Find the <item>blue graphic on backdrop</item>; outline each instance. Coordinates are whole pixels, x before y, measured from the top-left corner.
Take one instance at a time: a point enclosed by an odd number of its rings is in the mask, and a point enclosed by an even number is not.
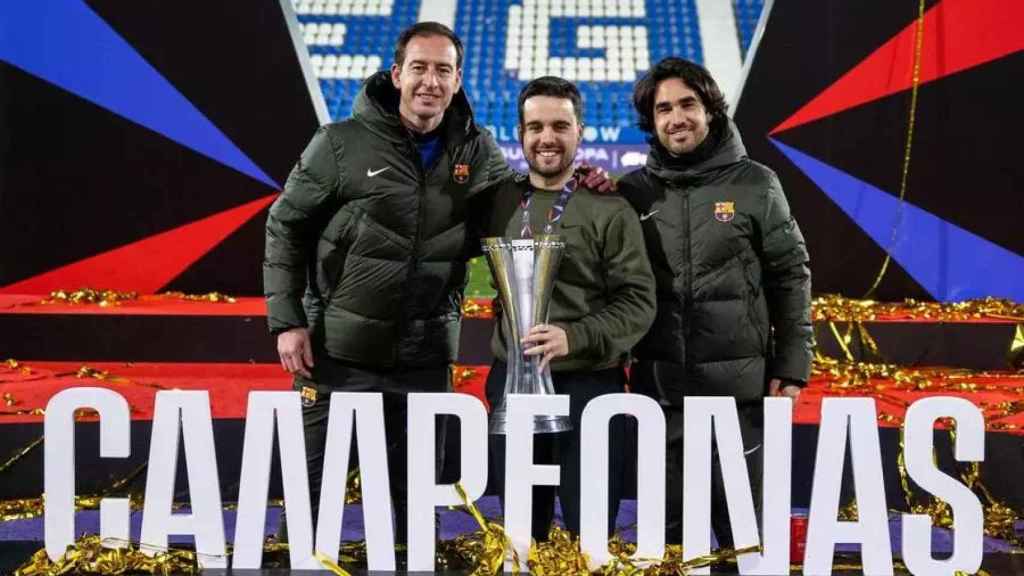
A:
[[[129,120],[159,133],[184,146],[253,178],[275,189],[280,187],[131,46],[81,0],[32,0],[3,2],[0,6],[0,59],[28,73],[43,79]]]
[[[1024,257],[980,237],[907,202],[901,203],[897,197],[851,176],[793,148],[769,138],[771,142],[820,188],[859,226],[938,301],[954,301],[991,296],[1024,301]]]

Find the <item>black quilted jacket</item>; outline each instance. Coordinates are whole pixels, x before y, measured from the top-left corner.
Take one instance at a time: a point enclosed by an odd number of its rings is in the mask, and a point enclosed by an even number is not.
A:
[[[276,333],[293,327],[310,326],[315,346],[324,345],[330,357],[378,368],[442,366],[456,359],[462,298],[466,277],[467,236],[465,223],[467,199],[508,174],[508,167],[491,135],[475,125],[463,91],[455,95],[442,125],[444,149],[434,166],[424,170],[413,138],[397,117],[398,94],[385,71],[368,78],[354,105],[352,118],[320,128],[290,174],[283,193],[272,205],[266,227],[264,283],[270,329]]]
[[[620,183],[621,191],[639,213],[657,285],[657,314],[654,325],[635,351],[637,358],[633,387],[672,403],[681,402],[683,395],[731,395],[744,402],[763,397],[768,379],[779,378],[804,384],[809,376],[812,348],[809,258],[801,232],[793,218],[778,179],[770,169],[747,158],[739,133],[730,121],[711,149],[691,164],[674,160],[655,144],[645,167],[626,175]]]

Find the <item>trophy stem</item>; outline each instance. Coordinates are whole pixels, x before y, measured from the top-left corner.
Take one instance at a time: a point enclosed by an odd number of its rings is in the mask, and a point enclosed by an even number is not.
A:
[[[509,394],[555,394],[549,366],[541,369],[539,356],[525,356],[520,340],[534,326],[547,321],[551,293],[564,244],[557,236],[546,235],[526,240],[507,240],[503,238],[485,238],[481,243],[497,287],[502,306],[502,318],[507,334],[507,364],[504,394],[491,413],[489,429],[491,434],[505,434],[507,430],[507,413],[506,400]],[[572,426],[568,416],[539,415],[535,417],[532,428],[534,433],[552,433],[571,430]]]
[[[506,379],[505,390],[500,402],[491,413],[489,420],[489,434],[505,435],[508,429],[506,400],[509,394],[523,394],[527,390],[543,390],[542,394],[555,394],[549,366],[542,371],[539,366],[539,357],[533,356],[525,356],[518,352],[519,362],[512,362],[513,352],[510,346],[509,353],[509,361],[506,368]],[[567,416],[561,415],[535,415],[532,433],[555,433],[572,430],[572,426]]]

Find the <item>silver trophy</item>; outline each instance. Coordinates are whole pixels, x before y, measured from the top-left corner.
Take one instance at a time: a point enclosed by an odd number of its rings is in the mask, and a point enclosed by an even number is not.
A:
[[[489,430],[491,434],[505,434],[507,430],[506,398],[510,394],[555,394],[549,366],[540,369],[541,356],[524,356],[521,341],[533,326],[547,322],[551,293],[565,243],[556,235],[539,235],[531,239],[513,240],[497,237],[483,238],[482,247],[498,290],[509,340],[507,344],[507,371],[503,396],[490,415]],[[533,433],[551,433],[571,430],[572,426],[568,417],[564,416],[536,416],[533,427]]]

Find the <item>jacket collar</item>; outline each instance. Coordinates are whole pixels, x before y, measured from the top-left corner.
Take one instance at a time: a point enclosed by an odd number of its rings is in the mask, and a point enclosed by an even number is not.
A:
[[[748,157],[737,127],[731,119],[714,126],[706,141],[699,146],[694,152],[680,157],[671,156],[655,137],[650,138],[651,147],[646,166],[647,170],[662,180],[674,183],[691,185],[703,181],[723,169],[738,163]]]
[[[390,71],[382,70],[369,77],[364,83],[353,104],[353,118],[365,125],[379,137],[397,144],[409,140],[410,132],[402,123],[398,114],[400,95],[398,90],[393,86],[390,75]],[[472,110],[464,90],[460,89],[454,96],[444,116],[441,127],[446,146],[457,146],[475,135],[479,131],[473,119]]]

